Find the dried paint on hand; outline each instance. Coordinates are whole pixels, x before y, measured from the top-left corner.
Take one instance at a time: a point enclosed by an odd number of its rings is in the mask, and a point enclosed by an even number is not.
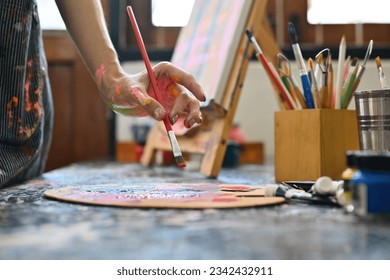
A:
[[[157,83],[158,89],[164,102],[161,105],[168,111],[170,111],[174,104],[176,99],[181,93],[178,86],[175,81],[169,77],[166,76],[166,75],[162,75],[157,78]],[[152,87],[150,87],[148,91],[148,95],[155,97],[155,95]],[[174,79],[178,80],[178,77]]]
[[[96,82],[100,90],[102,87],[102,83],[103,75],[105,74],[106,68],[105,70],[105,65],[103,64],[101,64],[99,68],[96,70],[95,75]]]
[[[132,87],[131,90],[131,94],[133,94],[137,99],[142,106],[146,106],[152,103],[152,99],[149,97],[145,97],[145,95],[141,92],[139,88],[135,87]]]
[[[114,91],[116,96],[121,97],[122,95],[122,90],[120,86],[121,85],[116,85]]]

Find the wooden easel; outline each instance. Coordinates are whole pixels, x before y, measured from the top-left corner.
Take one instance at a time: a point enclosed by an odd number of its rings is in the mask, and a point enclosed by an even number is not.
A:
[[[235,56],[233,64],[231,68],[228,81],[222,99],[219,105],[212,101],[208,106],[202,109],[204,123],[200,126],[189,131],[188,135],[181,136],[177,136],[181,150],[186,153],[203,155],[200,168],[200,172],[208,177],[216,178],[221,168],[230,132],[239,100],[249,61],[253,54],[253,46],[249,41],[245,33],[245,29],[249,28],[260,43],[263,51],[270,61],[275,63],[277,55],[279,51],[275,41],[265,13],[267,0],[254,0],[247,19],[244,30],[242,32],[238,50]],[[155,159],[155,155],[158,150],[171,150],[171,148],[166,132],[161,124],[154,127],[149,134],[142,158],[141,163],[145,165],[152,165]]]

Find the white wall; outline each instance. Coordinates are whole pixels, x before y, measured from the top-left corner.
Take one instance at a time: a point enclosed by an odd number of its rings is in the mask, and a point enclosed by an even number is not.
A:
[[[266,158],[273,158],[274,152],[274,112],[279,110],[271,84],[263,69],[262,65],[256,61],[251,61],[249,65],[240,100],[236,114],[235,122],[239,123],[244,133],[249,141],[262,141],[265,145]],[[135,122],[142,122],[153,123],[154,121],[148,118],[134,118],[119,116],[117,119],[117,129],[116,134],[117,142],[129,141],[133,139],[130,132],[131,125]],[[358,90],[363,90],[376,89],[380,88],[379,80],[376,67],[375,60],[370,60],[367,64],[366,69],[360,84]],[[130,73],[135,73],[144,69],[144,64],[141,62],[130,62],[124,64],[125,70]],[[388,77],[390,84],[390,60],[385,60],[381,62],[385,72]],[[296,80],[299,82],[298,70],[294,64],[292,66],[292,72],[295,76]],[[354,108],[354,103],[353,99],[349,108]],[[335,65],[334,69],[337,69],[337,65]]]

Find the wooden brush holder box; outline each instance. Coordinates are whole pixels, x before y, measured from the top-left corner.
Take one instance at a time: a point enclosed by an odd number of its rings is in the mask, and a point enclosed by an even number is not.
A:
[[[357,118],[355,110],[315,109],[307,109],[303,110],[292,110],[276,112],[274,116],[275,126],[275,182],[290,181],[315,180],[322,176],[328,176],[334,180],[340,180],[342,171],[346,169],[346,151],[351,150],[359,150],[359,144]]]

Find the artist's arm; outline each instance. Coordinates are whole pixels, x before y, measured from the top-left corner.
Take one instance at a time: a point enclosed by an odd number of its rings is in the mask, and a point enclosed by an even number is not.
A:
[[[205,101],[205,96],[201,87],[193,76],[167,62],[159,63],[153,68],[161,93],[166,103],[161,104],[149,96],[152,90],[146,71],[131,75],[125,73],[120,64],[115,50],[108,33],[100,0],[56,0],[57,5],[72,38],[91,74],[94,78],[105,102],[115,111],[124,115],[139,116],[149,115],[158,120],[162,119],[167,112],[172,123],[176,123],[177,117],[184,117],[184,126],[189,127],[196,123],[201,123],[202,119],[199,107],[199,101]],[[196,98],[192,97],[190,91]]]

